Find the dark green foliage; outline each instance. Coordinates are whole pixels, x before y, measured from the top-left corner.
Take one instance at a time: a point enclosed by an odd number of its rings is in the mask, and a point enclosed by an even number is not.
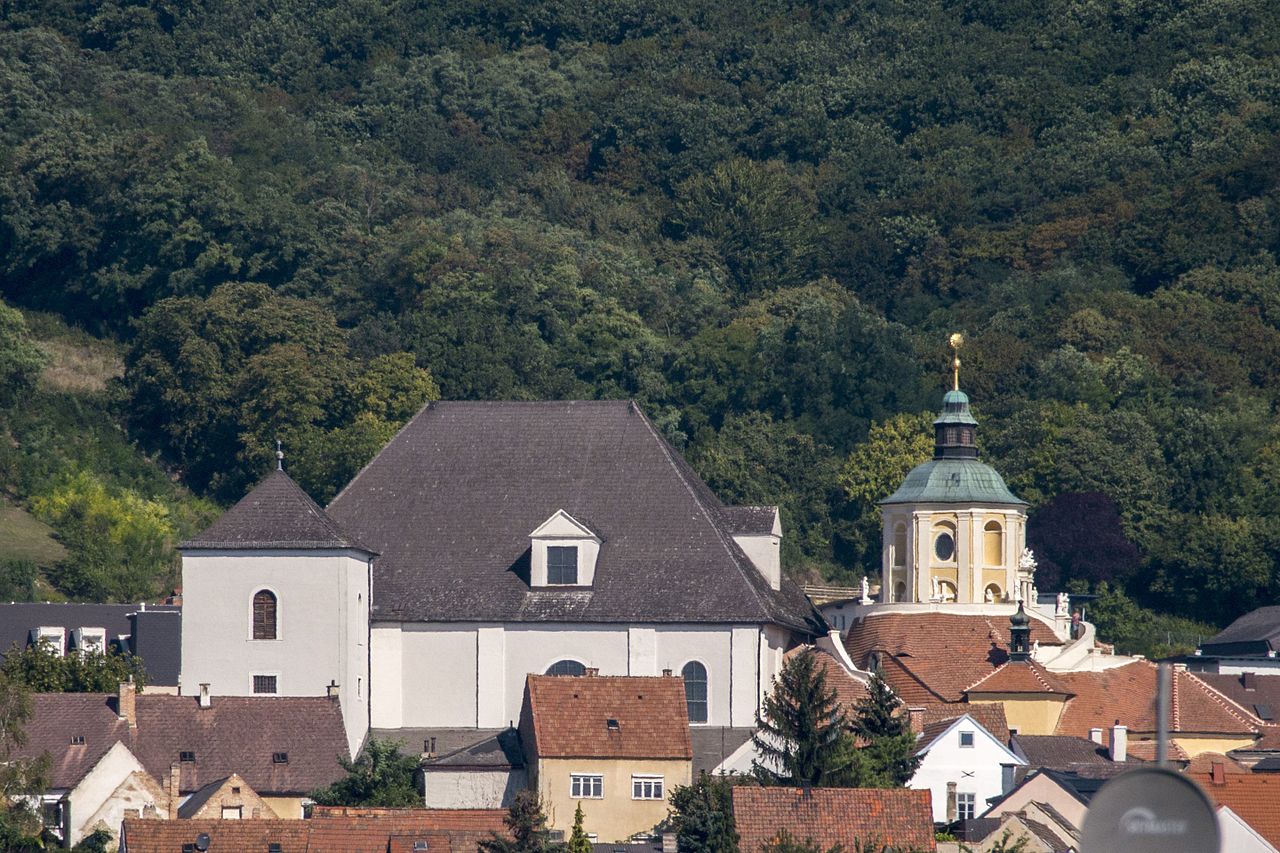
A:
[[[60,655],[46,643],[36,643],[23,649],[11,648],[0,665],[0,670],[6,678],[24,685],[33,692],[69,692],[114,693],[122,682],[132,679],[138,690],[146,684],[145,664],[140,658],[111,651],[104,653],[80,653]]]
[[[20,560],[6,560],[0,562],[0,600],[25,602],[35,600],[38,573],[36,565],[30,561]]]
[[[565,853],[566,845],[551,841],[546,819],[537,791],[525,789],[517,793],[504,821],[510,833],[510,838],[500,837],[495,833],[491,839],[479,841],[479,848],[486,853]]]
[[[114,839],[110,832],[104,829],[98,829],[84,838],[70,850],[74,853],[107,853],[111,850]]]
[[[0,406],[7,405],[32,387],[40,369],[47,359],[30,338],[24,318],[20,312],[0,302]]]
[[[1035,552],[1038,563],[1037,584],[1046,589],[1063,589],[1069,581],[1078,579],[1091,583],[1103,581],[1121,585],[1136,572],[1142,559],[1138,550],[1126,537],[1122,520],[1113,501],[1102,492],[1064,493],[1055,497],[1038,510],[1028,523],[1027,544]]]
[[[1118,652],[1124,654],[1141,654],[1153,660],[1192,652],[1200,642],[1214,635],[1219,629],[1204,622],[1158,612],[1139,606],[1121,590],[1103,581],[1094,590],[1098,597],[1085,605],[1084,619],[1096,625],[1099,637],[1104,641],[1115,644]]]
[[[676,833],[679,850],[688,853],[737,853],[739,840],[732,809],[732,788],[736,781],[729,777],[708,775],[704,773],[689,786],[676,786],[671,793],[670,821],[672,830]]]
[[[917,743],[916,734],[911,730],[909,718],[902,703],[876,669],[868,687],[868,696],[859,703],[850,722],[852,731],[863,743],[860,753],[864,766],[865,776],[861,784],[865,787],[904,787],[914,774],[921,760],[915,753]]]
[[[591,842],[584,828],[584,814],[580,800],[575,810],[574,820],[569,838],[565,846],[566,853],[591,853],[592,849]]]
[[[371,738],[355,761],[343,758],[338,759],[349,775],[325,788],[312,792],[311,797],[319,805],[346,806],[412,807],[422,805],[422,796],[417,786],[415,776],[418,769],[418,760],[413,756],[400,754],[398,742]]]
[[[28,805],[30,799],[44,793],[48,785],[49,758],[47,754],[37,759],[18,759],[12,754],[27,742],[25,727],[33,712],[30,686],[0,673],[0,849],[22,853],[45,849],[40,840],[42,819],[40,814]]]
[[[867,778],[867,770],[849,728],[849,722],[837,702],[835,689],[827,686],[823,669],[817,665],[814,653],[801,653],[787,659],[762,704],[753,741],[759,758],[753,760],[753,773],[760,784],[805,787],[860,787]]]

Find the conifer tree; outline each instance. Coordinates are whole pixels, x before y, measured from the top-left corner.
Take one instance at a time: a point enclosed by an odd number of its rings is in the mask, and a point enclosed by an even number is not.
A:
[[[478,842],[479,849],[485,853],[565,853],[566,845],[551,841],[547,821],[538,793],[532,790],[521,790],[515,797],[504,822],[510,832],[511,838],[503,838],[494,833],[491,838]]]
[[[732,810],[732,797],[733,777],[709,775],[704,772],[691,786],[675,786],[671,798],[670,826],[676,832],[678,849],[683,853],[738,853],[739,838]]]
[[[753,740],[759,758],[753,761],[753,773],[761,784],[809,787],[852,787],[864,784],[863,762],[845,715],[838,705],[835,689],[827,687],[824,670],[817,666],[814,654],[804,653],[793,656],[785,662],[762,706]]]
[[[867,697],[858,704],[851,725],[853,733],[865,743],[860,752],[864,761],[866,776],[863,784],[875,787],[900,787],[909,782],[921,760],[915,753],[917,739],[910,726],[909,718],[901,712],[901,702],[876,669],[872,674]]]
[[[584,828],[584,815],[581,802],[578,802],[576,809],[571,834],[567,845],[568,853],[591,853],[592,846]]]

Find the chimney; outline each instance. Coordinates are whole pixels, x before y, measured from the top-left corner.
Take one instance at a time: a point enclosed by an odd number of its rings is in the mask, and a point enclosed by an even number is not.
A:
[[[918,734],[923,733],[924,721],[924,713],[925,709],[922,707],[908,707],[907,711],[910,729],[913,733]]]
[[[677,833],[668,831],[662,833],[661,837],[662,847],[662,853],[678,853]]]
[[[1115,762],[1125,762],[1127,757],[1127,726],[1118,724],[1118,720],[1110,729],[1110,735],[1109,752],[1111,760]]]
[[[167,792],[169,801],[168,806],[168,820],[177,820],[179,816],[178,812],[180,803],[180,765],[174,762],[170,767],[168,778]]]
[[[1211,763],[1210,774],[1210,778],[1211,784],[1218,786],[1226,784],[1226,772],[1225,763],[1216,761]]]
[[[207,709],[211,707],[210,683],[201,683],[199,686],[199,693],[198,706],[202,709]]]
[[[662,675],[665,677],[671,677],[673,674],[673,670],[669,668],[662,669]]]
[[[1089,739],[1096,744],[1101,745],[1104,743],[1103,738],[1103,729],[1099,727],[1090,728]]]
[[[1241,677],[1243,688],[1247,691],[1253,691],[1257,689],[1256,673],[1252,672],[1244,672]]]
[[[136,687],[131,675],[127,680],[118,684],[117,709],[118,719],[126,721],[131,729],[137,729],[136,702]]]
[[[332,678],[328,686],[327,684],[326,691],[327,698],[335,701],[339,699],[340,685],[335,682]]]
[[[946,786],[946,816],[948,824],[956,822],[957,817],[957,782],[948,782]]]
[[[595,677],[599,675],[599,669],[596,667],[585,667],[585,675],[589,677]]]

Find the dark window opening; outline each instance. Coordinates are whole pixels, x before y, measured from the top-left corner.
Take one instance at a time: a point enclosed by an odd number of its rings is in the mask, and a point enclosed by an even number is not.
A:
[[[558,676],[581,676],[585,675],[585,666],[577,661],[565,659],[557,662],[551,665],[546,672],[547,675]]]
[[[277,639],[277,600],[275,595],[269,591],[263,590],[254,594],[252,611],[253,627],[253,640],[272,640]]]
[[[558,585],[574,585],[578,584],[577,557],[578,550],[576,546],[548,546],[547,551],[547,583]]]
[[[253,692],[256,694],[277,694],[277,676],[273,675],[253,675]]]
[[[706,723],[708,719],[708,684],[707,671],[704,665],[696,661],[691,661],[684,666],[681,671],[684,682],[687,710],[690,723]]]
[[[289,761],[289,757],[287,752],[275,752],[272,759],[274,764],[287,764]]]
[[[620,730],[620,725],[617,719],[609,718],[607,721],[607,728],[612,731],[616,731]]]
[[[179,758],[179,762],[195,762],[196,758],[194,751],[180,751]]]

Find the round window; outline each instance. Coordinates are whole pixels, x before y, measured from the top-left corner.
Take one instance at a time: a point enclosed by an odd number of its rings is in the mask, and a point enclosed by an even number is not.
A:
[[[948,561],[953,557],[955,550],[955,543],[951,534],[944,532],[939,535],[935,541],[935,553],[939,560]]]

